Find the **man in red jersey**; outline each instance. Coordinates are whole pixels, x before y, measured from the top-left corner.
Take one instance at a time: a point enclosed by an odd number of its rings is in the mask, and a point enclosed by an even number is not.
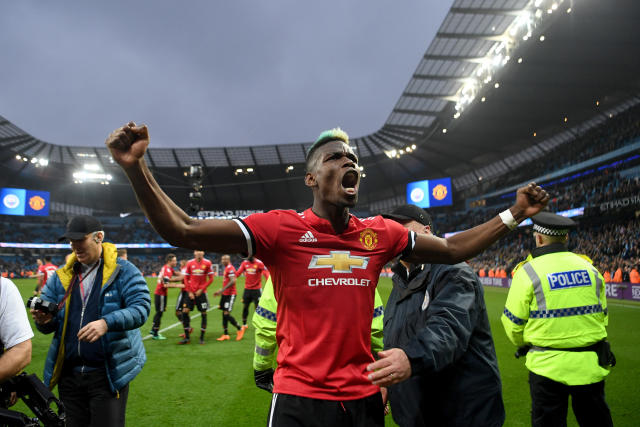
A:
[[[156,312],[153,319],[153,324],[151,334],[154,340],[164,340],[167,338],[159,333],[161,318],[163,313],[166,309],[168,290],[169,287],[184,287],[180,283],[183,277],[180,273],[176,274],[174,270],[177,264],[177,258],[172,252],[165,257],[165,264],[158,275],[157,285],[154,294],[154,302]]]
[[[242,262],[235,275],[239,278],[244,272],[245,276],[245,283],[242,301],[243,305],[242,319],[243,321],[242,329],[245,330],[248,328],[247,321],[250,304],[254,302],[254,309],[257,308],[260,298],[262,290],[262,285],[261,278],[264,274],[265,279],[269,279],[269,274],[264,265],[260,260],[252,256]]]
[[[374,292],[381,267],[400,254],[409,262],[456,263],[471,258],[516,227],[518,223],[540,211],[549,200],[548,193],[533,183],[517,191],[515,205],[483,224],[445,239],[409,231],[394,221],[379,217],[360,219],[350,215],[349,209],[356,205],[360,178],[357,159],[344,132],[336,129],[322,133],[307,153],[305,183],[313,191],[313,206],[302,213],[279,210],[251,215],[243,220],[193,220],[165,194],[152,176],[144,158],[149,141],[148,129],[131,122],[111,133],[106,142],[114,159],[127,174],[139,203],[156,231],[171,244],[181,247],[203,247],[214,252],[233,252],[259,256],[270,271],[278,304],[277,316],[278,366],[274,376],[274,392],[269,417],[270,426],[305,425],[312,421],[319,425],[346,426],[384,426],[384,410],[379,388],[371,383],[381,376],[394,376],[399,352],[391,352],[384,366],[369,376],[366,367],[375,360],[369,351]]]
[[[231,263],[229,255],[226,254],[221,256],[221,264],[225,267],[223,279],[222,289],[214,293],[214,296],[222,295],[220,302],[220,307],[223,311],[222,323],[223,325],[223,334],[216,340],[221,341],[229,340],[228,327],[229,322],[238,329],[236,340],[239,341],[243,338],[244,332],[246,328],[241,328],[235,319],[231,314],[237,293],[236,286],[236,282],[237,278],[236,274],[236,270]]]
[[[208,286],[213,282],[213,274],[212,264],[210,260],[204,258],[204,251],[200,250],[194,250],[194,259],[187,262],[185,269],[186,285],[184,290],[181,294],[177,306],[182,310],[182,320],[184,331],[184,337],[178,344],[188,344],[190,341],[190,334],[191,330],[189,313],[196,306],[201,315],[201,325],[200,344],[204,344],[204,339],[207,323],[207,311],[209,307],[206,291]]]
[[[40,295],[41,290],[46,284],[48,278],[52,276],[58,268],[56,265],[52,264],[52,257],[48,255],[44,257],[44,264],[40,264],[38,268],[38,284],[35,291],[34,290],[34,295]],[[41,263],[43,261],[37,260]]]

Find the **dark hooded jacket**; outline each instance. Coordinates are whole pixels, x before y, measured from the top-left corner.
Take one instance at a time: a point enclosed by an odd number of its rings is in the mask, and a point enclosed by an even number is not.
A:
[[[426,264],[415,266],[409,274],[405,267],[399,264],[394,269],[393,288],[385,309],[384,320],[384,348],[402,348],[411,362],[412,376],[407,380],[389,387],[389,397],[393,418],[401,426],[500,426],[504,423],[505,415],[496,355],[485,305],[483,287],[475,273],[465,264],[450,265]]]

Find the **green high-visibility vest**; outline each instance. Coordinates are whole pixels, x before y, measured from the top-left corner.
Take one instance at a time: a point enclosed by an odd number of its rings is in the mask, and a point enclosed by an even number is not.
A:
[[[583,257],[564,250],[529,258],[516,270],[501,319],[508,338],[517,346],[530,345],[549,348],[572,348],[589,346],[607,337],[608,315],[603,277],[592,264]],[[534,349],[527,352],[526,365],[529,370],[537,374],[568,385],[584,385],[601,381],[610,371],[600,366],[595,351],[575,352]]]

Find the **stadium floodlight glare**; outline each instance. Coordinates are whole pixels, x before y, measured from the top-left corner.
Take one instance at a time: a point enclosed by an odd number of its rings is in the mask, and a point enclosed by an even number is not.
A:
[[[111,174],[99,173],[92,172],[86,171],[79,171],[81,172],[76,172],[72,175],[75,183],[94,182],[98,183],[105,181],[110,182],[113,178]]]
[[[521,10],[509,25],[505,28],[504,33],[496,37],[497,42],[490,48],[484,58],[474,61],[479,63],[474,72],[465,82],[454,96],[455,102],[455,112],[454,118],[458,118],[482,90],[484,86],[490,83],[497,74],[499,70],[509,62],[512,54],[519,46],[523,42],[527,41],[534,36],[534,30],[541,27],[541,23],[547,18],[546,10],[550,13],[557,9],[564,0],[536,0],[530,2]],[[544,36],[540,36],[540,41],[544,41]],[[522,58],[518,58],[518,63],[522,63]]]
[[[294,170],[294,166],[293,165],[289,165],[285,170],[286,173],[289,173],[293,171]]]
[[[85,170],[99,172],[97,171],[101,171],[101,167],[97,164],[84,164],[83,167]]]
[[[49,162],[48,159],[40,158],[38,161],[39,165],[44,166],[42,167],[47,166],[48,166]]]
[[[21,156],[18,154],[17,153],[16,158],[17,160],[21,160]]]

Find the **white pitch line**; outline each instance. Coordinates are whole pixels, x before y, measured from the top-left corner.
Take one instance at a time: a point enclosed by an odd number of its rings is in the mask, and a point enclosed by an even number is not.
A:
[[[627,308],[640,309],[640,305],[635,305],[625,304],[614,302],[608,299],[607,304],[610,305],[618,307],[623,307]]]
[[[181,322],[177,322],[164,328],[157,332],[162,333],[175,327],[182,324]],[[148,334],[142,338],[143,342],[145,340],[151,339],[153,336],[152,334]],[[201,315],[200,311],[198,313],[192,316],[190,316],[190,319],[193,320],[201,316]],[[207,312],[219,308],[216,306],[208,309]]]

